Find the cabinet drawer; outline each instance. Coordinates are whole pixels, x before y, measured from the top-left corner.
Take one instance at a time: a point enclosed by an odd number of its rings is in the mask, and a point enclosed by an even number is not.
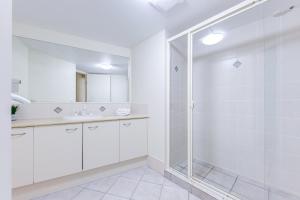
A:
[[[124,120],[120,121],[120,160],[123,161],[143,156],[147,155],[148,151],[147,127],[147,120],[145,119],[138,119],[136,120]]]
[[[38,127],[34,129],[35,134],[34,135],[34,181],[39,182],[63,176],[68,175],[82,171],[82,124],[75,124],[73,125],[50,126],[44,127]]]
[[[89,123],[83,125],[83,169],[86,170],[95,168],[115,163],[119,162],[119,121],[113,121],[111,122]]]
[[[31,128],[22,128],[18,129],[13,129],[12,132],[11,136],[12,142],[12,184],[13,188],[15,188],[27,185],[33,184],[33,129]]]

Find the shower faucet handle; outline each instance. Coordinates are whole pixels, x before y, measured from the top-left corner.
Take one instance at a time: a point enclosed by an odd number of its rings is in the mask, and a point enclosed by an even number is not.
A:
[[[195,102],[192,100],[190,108],[191,108],[192,111],[195,107]]]

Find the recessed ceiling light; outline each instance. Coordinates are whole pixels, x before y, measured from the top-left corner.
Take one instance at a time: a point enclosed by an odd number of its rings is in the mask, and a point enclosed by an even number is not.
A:
[[[206,45],[214,45],[220,42],[224,39],[224,34],[222,33],[211,33],[207,35],[201,39],[201,42]]]
[[[101,68],[105,70],[109,70],[113,68],[114,67],[110,64],[106,64],[102,63],[101,64],[97,64],[96,66]]]
[[[168,11],[174,7],[178,4],[185,2],[185,0],[148,0],[148,2],[154,6],[154,7],[158,9],[166,12],[167,11]]]

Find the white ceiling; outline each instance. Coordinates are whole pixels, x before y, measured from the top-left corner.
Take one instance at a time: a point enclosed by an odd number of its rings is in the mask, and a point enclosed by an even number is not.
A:
[[[164,28],[172,35],[200,22],[205,19],[243,1],[244,0],[186,0],[186,3],[180,5],[165,13],[160,12],[151,6],[147,0],[55,0],[13,0],[13,19],[17,22],[79,36],[94,40],[127,47],[131,47]]]
[[[197,33],[194,38],[193,47],[194,58],[212,55],[225,50],[232,49],[239,46],[253,44],[260,41],[265,41],[270,38],[281,36],[286,33],[295,32],[300,30],[300,20],[295,20],[300,18],[300,4],[299,0],[272,0],[237,16],[215,25],[209,29],[204,30]],[[202,38],[212,31],[217,32],[223,32],[225,35],[225,39],[216,45],[208,46],[201,43]],[[289,9],[292,5],[296,7],[290,12],[280,17],[274,17],[274,13],[282,12]]]
[[[53,57],[67,61],[76,64],[77,69],[87,73],[102,74],[128,74],[128,65],[129,59],[125,57],[117,56],[112,55],[104,53],[91,51],[68,46],[50,43],[31,39],[16,37],[17,39],[21,40],[28,49],[37,51]],[[112,64],[113,68],[109,70],[105,70],[98,66],[102,63]]]

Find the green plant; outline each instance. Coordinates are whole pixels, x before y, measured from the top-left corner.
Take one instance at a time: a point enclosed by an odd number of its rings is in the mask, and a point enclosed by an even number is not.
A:
[[[12,105],[11,108],[11,114],[14,115],[15,115],[18,109],[18,106],[14,105]]]

